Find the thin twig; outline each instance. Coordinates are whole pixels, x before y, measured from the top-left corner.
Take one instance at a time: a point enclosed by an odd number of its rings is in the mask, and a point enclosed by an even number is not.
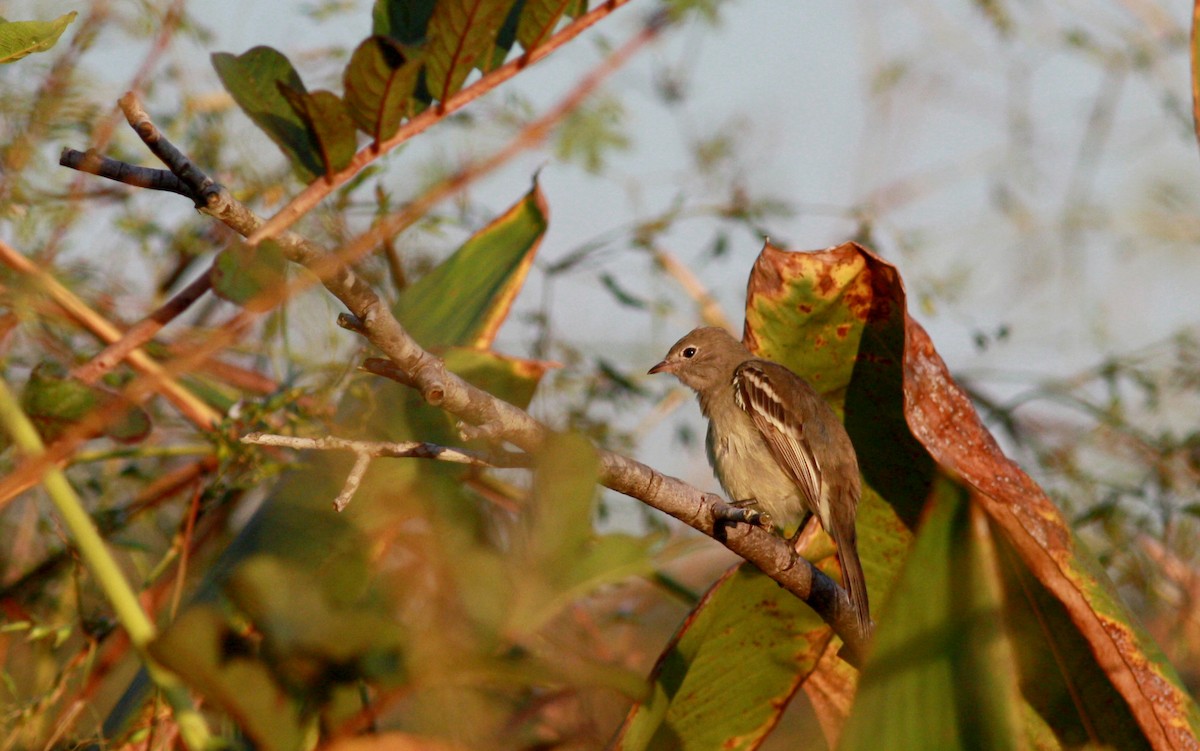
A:
[[[72,375],[85,383],[93,383],[127,357],[134,350],[147,343],[168,323],[184,312],[211,288],[211,270],[208,270],[148,316],[127,330],[121,339],[111,344],[85,364],[73,370]]]
[[[1190,38],[1191,85],[1193,105],[1193,126],[1198,145],[1200,145],[1200,0],[1194,0]]]
[[[445,446],[427,442],[386,442],[354,440],[331,436],[309,438],[257,432],[253,432],[241,437],[240,442],[247,444],[289,448],[297,450],[343,450],[378,458],[417,458],[486,467],[500,467],[507,468],[531,466],[531,459],[526,454],[511,452],[486,452]]]
[[[333,502],[335,510],[340,513],[348,506],[359,487],[373,458],[371,454],[363,452],[357,452],[354,464],[345,481],[343,487]]]
[[[107,344],[113,344],[123,338],[123,333],[53,277],[0,239],[0,262],[33,279],[67,315]],[[166,370],[139,348],[128,352],[127,359],[133,367],[149,380],[152,388],[160,393],[190,421],[201,428],[208,428],[217,423],[220,417],[215,411],[170,376]]]
[[[426,442],[378,442],[346,439],[333,436],[309,438],[254,432],[240,438],[241,442],[247,444],[290,448],[298,450],[343,450],[355,453],[356,461],[334,503],[334,508],[340,512],[348,505],[356,492],[371,460],[375,458],[422,458],[485,467],[530,467],[532,462],[528,455],[511,452],[483,452],[448,447]]]
[[[683,264],[670,252],[658,245],[655,245],[650,249],[656,263],[670,276],[676,280],[683,289],[696,303],[700,310],[701,317],[707,325],[724,328],[729,331],[736,331],[711,293],[693,272]]]
[[[541,60],[630,0],[608,0],[577,19],[552,37],[543,45],[503,65],[435,107],[431,107],[407,122],[389,139],[377,145],[373,144],[358,152],[347,168],[314,181],[249,237],[246,242],[254,245],[287,229],[336,189],[350,180],[369,164],[513,77],[525,68]]]
[[[151,657],[147,648],[157,635],[157,629],[140,604],[137,597],[74,490],[61,471],[51,467],[43,479],[45,488],[94,580],[106,596],[116,616],[138,652],[152,679],[167,698],[189,749],[199,751],[206,749],[211,737],[211,732],[181,679]],[[46,450],[32,423],[21,409],[15,397],[5,384],[0,380],[0,421],[22,453],[35,457]]]

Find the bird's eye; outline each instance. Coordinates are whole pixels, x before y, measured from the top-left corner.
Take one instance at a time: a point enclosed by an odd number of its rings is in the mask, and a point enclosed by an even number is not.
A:
[[[688,347],[683,349],[681,353],[684,358],[690,359],[696,354],[697,350],[695,347]]]

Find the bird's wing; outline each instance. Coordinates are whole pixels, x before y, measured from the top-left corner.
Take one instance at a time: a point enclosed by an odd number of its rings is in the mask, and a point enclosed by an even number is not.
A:
[[[735,370],[733,382],[735,400],[738,406],[748,414],[766,442],[774,458],[801,490],[810,510],[817,512],[823,526],[829,525],[829,509],[823,507],[825,503],[822,493],[821,469],[805,432],[805,425],[801,417],[804,412],[799,400],[812,389],[784,367],[773,363],[752,360],[742,364]]]

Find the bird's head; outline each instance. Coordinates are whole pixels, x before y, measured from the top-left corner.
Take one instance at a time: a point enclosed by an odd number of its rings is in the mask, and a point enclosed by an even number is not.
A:
[[[649,370],[647,374],[672,373],[685,385],[699,392],[729,382],[736,367],[752,356],[741,343],[724,329],[716,327],[703,327],[691,331],[672,346],[664,359]]]

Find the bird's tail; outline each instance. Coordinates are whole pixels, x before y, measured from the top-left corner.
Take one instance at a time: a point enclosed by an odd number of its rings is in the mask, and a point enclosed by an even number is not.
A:
[[[855,608],[860,629],[863,634],[869,637],[871,630],[867,587],[861,563],[857,551],[855,529],[851,526],[848,534],[838,535],[842,539],[837,540],[837,552],[844,586],[847,590],[851,602]]]

